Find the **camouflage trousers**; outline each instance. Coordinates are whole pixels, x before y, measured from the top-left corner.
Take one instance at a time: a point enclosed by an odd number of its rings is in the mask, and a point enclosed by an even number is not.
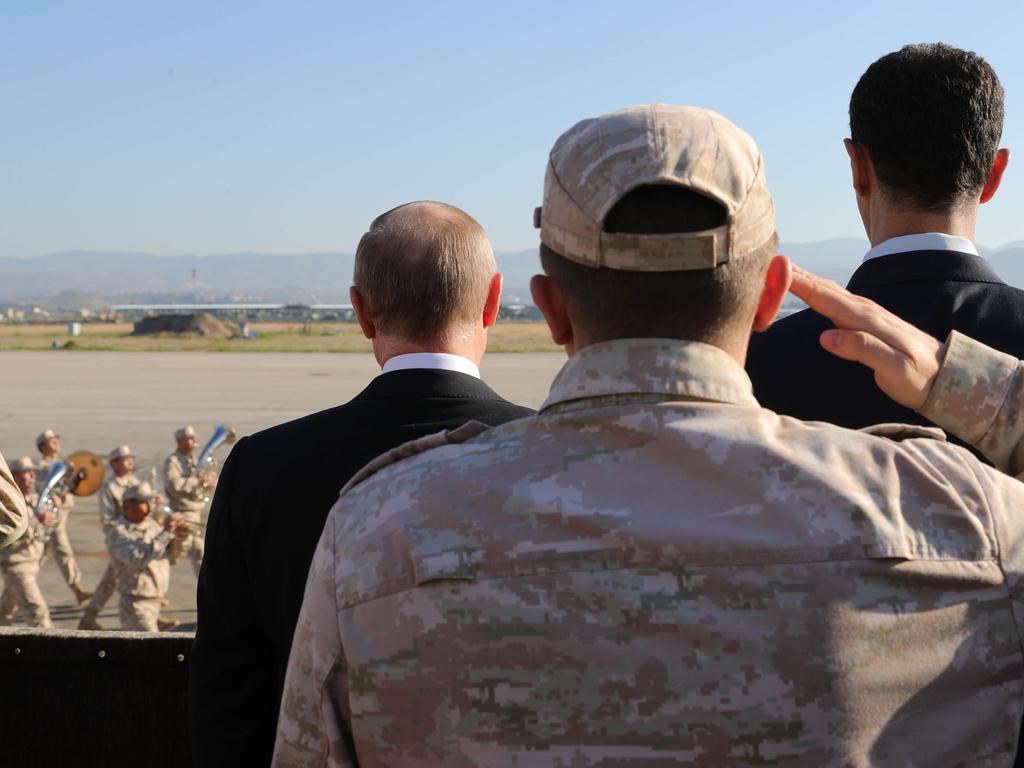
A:
[[[24,562],[13,565],[6,564],[1,567],[4,585],[0,601],[0,626],[9,625],[20,611],[22,617],[29,626],[47,628],[52,626],[48,607],[38,585],[37,578],[39,567],[39,562]]]
[[[160,630],[157,623],[161,606],[161,597],[144,597],[121,594],[119,602],[119,619],[123,630],[156,632]]]
[[[47,555],[53,555],[65,580],[68,585],[77,584],[81,582],[81,574],[67,532],[67,521],[68,513],[62,512],[47,541],[45,550]]]
[[[117,584],[117,579],[121,569],[113,560],[110,560],[99,582],[95,588],[93,596],[86,607],[85,614],[94,616],[99,613],[116,590]]]

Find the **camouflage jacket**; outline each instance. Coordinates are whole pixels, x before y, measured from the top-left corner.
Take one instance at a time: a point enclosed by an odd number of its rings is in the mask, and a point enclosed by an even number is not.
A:
[[[44,526],[33,512],[35,505],[38,500],[38,494],[33,491],[25,494],[24,499],[27,521],[27,525],[20,537],[6,548],[0,550],[0,566],[10,566],[33,562],[37,563],[41,562],[44,555],[46,534]]]
[[[28,516],[23,495],[15,483],[9,468],[2,455],[0,455],[0,550],[18,540],[24,534],[28,521]]]
[[[566,363],[540,413],[466,438],[465,426],[421,456],[409,445],[375,462],[333,508],[314,557],[287,671],[274,765],[401,766],[850,765],[1012,765],[1022,711],[1024,563],[1024,484],[976,461],[968,451],[932,438],[895,440],[777,415],[756,405],[744,369],[717,347],[670,340],[632,339],[587,346]],[[996,393],[965,394],[963,374],[944,373],[930,403],[962,409],[950,419],[974,425],[971,409],[1004,402]],[[986,384],[991,362],[972,360],[966,372]],[[1016,366],[1012,375],[1019,394],[1023,372]]]
[[[158,598],[165,595],[169,584],[170,567],[166,551],[174,536],[166,531],[150,517],[137,524],[131,522],[122,515],[107,532],[107,547],[112,557],[121,567],[118,576],[118,590],[125,595],[149,598]]]
[[[174,511],[185,513],[188,520],[197,521],[204,507],[203,492],[206,487],[200,481],[195,469],[195,457],[175,451],[165,460],[163,468],[164,486],[170,508]]]
[[[138,484],[140,480],[131,472],[120,478],[114,475],[107,479],[98,493],[98,502],[101,526],[104,534],[110,529],[122,512],[122,501],[124,493],[128,488]]]

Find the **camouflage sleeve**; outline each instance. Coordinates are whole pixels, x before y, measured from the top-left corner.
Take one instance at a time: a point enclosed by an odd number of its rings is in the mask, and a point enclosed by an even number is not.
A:
[[[6,547],[20,538],[26,532],[28,513],[23,495],[14,482],[8,466],[0,454],[0,548]]]
[[[946,354],[929,396],[919,412],[928,419],[977,448],[1001,471],[1018,477],[1024,474],[1024,420],[1021,415],[1024,404],[1024,362],[991,348],[953,330],[947,340]]]
[[[151,541],[124,535],[115,527],[108,532],[107,540],[108,550],[113,558],[123,565],[133,569],[144,568],[150,561],[163,555],[173,538],[173,534],[163,531]]]
[[[350,734],[347,669],[340,638],[335,583],[335,538],[336,504],[326,523],[309,572],[302,606],[292,643],[281,704],[272,768],[301,768],[311,765],[329,766],[333,768],[354,768],[357,764]]]

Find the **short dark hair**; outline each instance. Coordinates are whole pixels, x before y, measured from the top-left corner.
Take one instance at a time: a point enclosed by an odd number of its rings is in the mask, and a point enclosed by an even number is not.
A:
[[[496,261],[485,231],[477,221],[457,207],[432,201],[420,201],[399,206],[376,218],[357,246],[354,270],[354,284],[366,303],[367,310],[381,332],[417,343],[435,342],[480,318],[491,282],[497,271]]]
[[[641,337],[675,338],[714,343],[735,326],[736,318],[753,311],[762,289],[767,265],[777,246],[776,238],[757,251],[710,269],[664,272],[642,272],[590,267],[571,261],[542,244],[539,252],[544,271],[558,283],[575,326],[592,343],[620,338]],[[716,201],[686,188],[668,185],[650,185],[637,188],[618,201],[605,218],[604,231],[634,234],[661,234],[705,231],[725,224],[727,210]]]
[[[908,45],[875,61],[864,73],[853,90],[849,108],[851,139],[867,148],[878,177],[889,193],[903,199],[910,208],[926,211],[944,211],[978,196],[990,173],[1001,136],[1004,117],[1004,91],[991,65],[975,53],[939,43]]]

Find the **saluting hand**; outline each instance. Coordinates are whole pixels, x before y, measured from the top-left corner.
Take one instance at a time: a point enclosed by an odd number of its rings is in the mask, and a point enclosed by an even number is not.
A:
[[[933,384],[945,353],[945,345],[867,298],[854,295],[834,282],[817,276],[793,264],[792,293],[804,301],[814,310],[830,319],[837,328],[821,333],[820,342],[824,349],[841,358],[862,363],[875,371],[875,381],[883,392],[899,404],[912,409],[919,409],[925,402]]]

